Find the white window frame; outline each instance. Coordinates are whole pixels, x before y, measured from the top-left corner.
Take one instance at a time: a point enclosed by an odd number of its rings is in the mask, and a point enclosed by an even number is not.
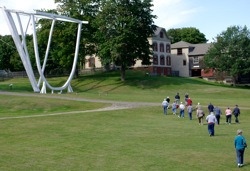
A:
[[[199,62],[199,57],[197,56],[195,57],[193,57],[193,62],[194,64],[198,64]]]

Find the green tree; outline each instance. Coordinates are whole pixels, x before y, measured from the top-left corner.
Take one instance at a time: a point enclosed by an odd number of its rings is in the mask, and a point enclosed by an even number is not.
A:
[[[81,37],[79,49],[78,60],[80,64],[78,66],[82,67],[85,62],[85,55],[91,55],[95,53],[95,41],[93,38],[93,33],[95,29],[92,25],[92,21],[95,17],[99,8],[99,0],[55,0],[55,3],[57,3],[57,10],[42,10],[42,11],[61,15],[66,16],[80,20],[87,21],[90,23],[88,24],[83,24],[81,33]],[[51,46],[48,60],[45,72],[50,72],[51,70],[58,71],[62,71],[62,67],[65,70],[70,71],[73,62],[75,50],[76,40],[78,28],[77,25],[78,24],[58,21],[57,20],[53,34]],[[51,25],[51,21],[47,20],[39,20],[38,38],[39,50],[40,56],[42,61],[44,57]],[[75,75],[78,75],[77,71]]]
[[[46,65],[45,73],[52,73],[61,74],[65,71],[70,71],[71,69],[74,57],[77,28],[77,24],[60,21],[58,20],[55,24],[52,39],[50,46],[50,49],[47,62]],[[39,54],[41,64],[43,63],[47,46],[48,41],[51,27],[52,23],[51,20],[44,19],[40,19],[38,23],[37,32],[37,38],[38,42]],[[59,13],[55,10],[43,10],[44,12],[57,14]],[[34,56],[34,52],[32,52],[31,56],[33,57]],[[33,45],[30,46],[33,47]]]
[[[18,71],[23,70],[23,67],[22,62],[19,56],[17,51],[13,40],[11,36],[9,35],[5,35],[7,36],[0,36],[0,69],[3,69],[13,71]]]
[[[202,43],[206,43],[208,41],[203,33],[200,32],[199,29],[193,27],[189,27],[187,28],[183,28],[171,29],[167,30],[167,35],[171,37],[172,37],[172,43],[177,43],[175,42],[183,41],[188,42],[194,44]]]
[[[241,74],[246,74],[250,72],[250,32],[247,28],[246,26],[242,27],[238,26],[231,26],[233,27],[228,27],[226,31],[224,31],[218,35],[217,36],[217,41],[213,43],[211,47],[208,51],[203,60],[204,63],[207,68],[214,68],[219,72],[225,72],[234,78],[234,82],[237,81],[238,76]]]
[[[81,35],[81,39],[79,53],[78,58],[80,63],[80,67],[82,68],[84,63],[85,63],[85,56],[87,55],[91,55],[96,53],[96,40],[95,40],[93,35],[96,30],[95,26],[93,25],[93,21],[96,17],[99,11],[100,1],[101,0],[55,0],[56,4],[58,2],[57,11],[60,15],[68,16],[80,20],[87,21],[90,23],[86,25],[83,25]],[[68,46],[69,45],[67,50],[61,50],[63,51],[59,54],[65,53],[64,54],[67,52],[67,54],[71,52],[72,55],[73,53],[76,36],[76,27],[70,23],[67,27],[64,28],[67,33],[67,35],[62,35],[62,40],[64,43],[68,43]],[[69,33],[72,39],[67,38],[64,36],[69,36]],[[63,39],[67,41],[65,42],[63,40]]]
[[[150,50],[150,45],[148,41],[148,37],[152,35],[156,27],[153,23],[153,19],[157,17],[153,15],[151,10],[152,2],[151,0],[119,0],[121,1],[113,0],[103,0],[101,10],[97,17],[95,21],[96,26],[98,29],[94,37],[98,40],[97,49],[98,47],[98,54],[101,59],[103,65],[113,63],[116,65],[121,67],[121,80],[124,81],[125,79],[125,72],[128,67],[134,65],[135,61],[139,59],[143,61],[143,64],[150,64],[150,56],[152,53]]]

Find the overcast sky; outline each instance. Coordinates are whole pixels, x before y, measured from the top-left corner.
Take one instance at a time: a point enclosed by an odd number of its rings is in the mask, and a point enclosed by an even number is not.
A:
[[[155,24],[161,27],[163,27],[167,30],[172,28],[194,27],[200,30],[200,32],[205,34],[206,38],[211,42],[217,35],[224,31],[229,27],[235,25],[244,26],[246,25],[250,30],[250,21],[249,16],[250,12],[250,0],[185,0],[153,0],[154,7],[153,8],[153,14],[159,17],[155,20]],[[0,7],[4,6],[9,9],[13,9],[25,11],[32,11],[35,9],[51,9],[56,7],[53,0],[0,0]],[[2,12],[0,12],[0,34],[3,35],[10,34],[10,33],[3,17]]]

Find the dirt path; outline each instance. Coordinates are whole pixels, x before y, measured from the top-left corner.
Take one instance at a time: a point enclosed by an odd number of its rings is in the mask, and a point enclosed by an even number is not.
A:
[[[29,118],[49,116],[62,115],[74,114],[79,113],[83,113],[101,111],[105,111],[118,110],[131,108],[135,108],[145,106],[160,106],[161,103],[156,103],[136,102],[123,102],[106,100],[90,99],[82,98],[78,98],[68,97],[56,95],[40,94],[36,94],[20,93],[8,92],[0,91],[0,94],[4,95],[15,96],[31,97],[42,98],[58,99],[62,99],[76,101],[96,102],[99,103],[107,103],[112,104],[112,105],[108,107],[91,110],[81,111],[64,112],[48,114],[37,115],[29,116],[8,117],[4,117],[0,118],[0,120],[23,118]]]
[[[29,116],[9,117],[4,117],[0,118],[0,120],[10,119],[19,118],[25,118],[50,116],[61,115],[75,114],[80,113],[84,113],[100,111],[104,111],[119,110],[131,108],[135,108],[145,106],[161,106],[161,102],[157,103],[137,102],[125,102],[106,100],[92,99],[82,98],[72,97],[68,97],[57,95],[41,94],[34,93],[34,94],[25,93],[21,93],[9,92],[0,91],[0,94],[14,96],[34,97],[41,98],[61,99],[76,101],[96,102],[97,103],[107,103],[111,104],[111,106],[103,108],[96,109],[92,110],[78,111],[65,112],[57,113],[46,114]],[[241,107],[241,109],[243,109],[250,110],[250,107]]]

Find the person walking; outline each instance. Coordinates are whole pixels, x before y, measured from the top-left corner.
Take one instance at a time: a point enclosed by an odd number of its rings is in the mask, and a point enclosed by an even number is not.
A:
[[[189,114],[189,119],[192,120],[192,112],[193,108],[192,110],[192,104],[189,104],[187,108],[188,116]]]
[[[175,116],[176,114],[177,105],[175,101],[174,101],[172,105],[172,111]]]
[[[244,152],[246,147],[247,149],[247,145],[246,140],[244,136],[242,136],[242,132],[243,134],[242,130],[238,129],[240,130],[237,130],[237,135],[234,140],[234,144],[236,151],[237,165],[238,167],[242,167],[244,164]]]
[[[184,114],[185,106],[181,101],[180,107],[179,105],[180,111],[180,116],[178,116],[180,119],[181,117],[184,118]]]
[[[166,100],[169,104],[170,103],[170,99],[168,95],[167,97]]]
[[[233,113],[235,117],[235,123],[239,123],[238,117],[240,114],[240,108],[239,110],[237,103],[233,111]]]
[[[201,104],[198,102],[198,104],[196,106],[196,110],[201,110],[202,108]]]
[[[214,109],[215,116],[217,120],[217,123],[219,126],[220,122],[220,118],[222,113],[220,108],[219,108],[217,105]]]
[[[180,97],[178,92],[175,96],[175,100],[178,105],[179,105],[180,101]]]
[[[225,110],[226,118],[226,124],[232,125],[231,124],[232,112],[230,108],[229,107]]]
[[[201,109],[197,109],[197,112],[196,117],[197,115],[199,125],[203,125],[203,119],[205,115],[204,111]]]
[[[168,103],[165,98],[162,103],[163,111],[164,111],[164,115],[168,115],[167,114]]]
[[[206,120],[208,124],[208,130],[209,136],[214,136],[215,131],[214,130],[215,123],[217,123],[217,120],[213,112],[209,112],[211,113],[206,117]]]
[[[210,101],[210,105],[209,103],[208,108],[209,113],[214,112],[214,107]]]
[[[192,101],[190,97],[187,99],[187,106],[192,105]]]
[[[168,110],[170,106],[170,100],[169,96],[167,96],[166,101],[167,101],[169,105],[168,106]]]
[[[185,93],[185,97],[184,98],[186,106],[187,105],[187,101],[189,97],[188,93]]]

